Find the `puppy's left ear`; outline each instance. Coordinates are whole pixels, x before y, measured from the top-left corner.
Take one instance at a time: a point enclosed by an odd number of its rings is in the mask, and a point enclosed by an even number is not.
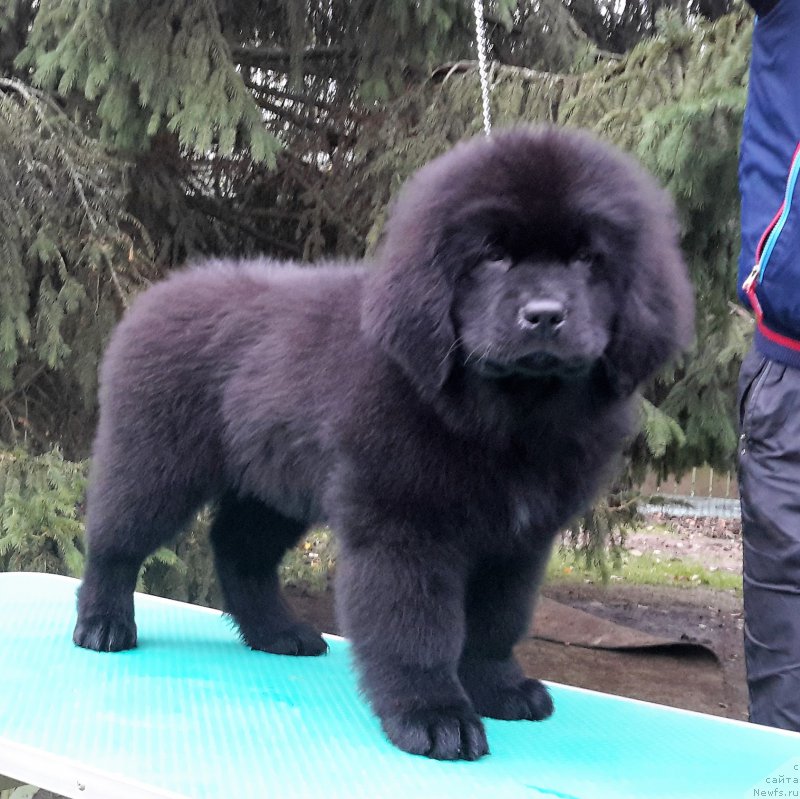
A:
[[[424,398],[433,398],[438,394],[450,373],[455,347],[455,334],[451,316],[453,296],[453,281],[442,256],[426,246],[417,247],[418,241],[413,236],[400,247],[395,237],[390,237],[375,270],[365,281],[361,318],[361,330],[377,343],[388,356],[398,364]]]
[[[694,306],[693,291],[679,244],[677,226],[673,218],[672,205],[663,198],[656,198],[646,213],[631,236],[636,242],[624,268],[629,271],[627,285],[623,286],[611,340],[605,352],[604,360],[611,390],[618,396],[629,396],[644,381],[652,376],[674,356],[688,348],[694,336]]]

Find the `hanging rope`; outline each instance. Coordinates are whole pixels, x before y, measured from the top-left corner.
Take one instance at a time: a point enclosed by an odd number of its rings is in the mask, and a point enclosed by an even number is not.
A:
[[[476,42],[482,98],[483,118],[485,134],[489,136],[491,132],[490,99],[486,50],[486,34],[483,4],[483,0],[474,0],[474,7],[476,30]]]

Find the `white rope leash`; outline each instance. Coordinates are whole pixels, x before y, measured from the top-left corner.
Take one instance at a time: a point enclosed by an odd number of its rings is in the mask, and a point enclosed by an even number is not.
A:
[[[476,28],[476,42],[482,98],[483,118],[485,133],[488,137],[491,133],[490,101],[486,49],[486,35],[483,5],[483,0],[474,0],[474,8]]]

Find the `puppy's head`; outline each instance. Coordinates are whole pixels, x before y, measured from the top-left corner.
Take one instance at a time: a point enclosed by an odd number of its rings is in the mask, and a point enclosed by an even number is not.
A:
[[[693,315],[691,289],[678,246],[672,205],[655,183],[632,159],[582,133],[550,128],[513,131],[464,143],[419,171],[404,188],[391,214],[378,268],[366,286],[362,326],[405,371],[424,395],[436,395],[454,368],[470,369],[488,380],[557,375],[569,380],[602,363],[612,392],[624,397],[691,339]]]

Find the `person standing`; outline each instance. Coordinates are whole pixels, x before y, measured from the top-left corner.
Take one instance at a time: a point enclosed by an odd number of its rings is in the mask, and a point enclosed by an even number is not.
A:
[[[739,168],[742,239],[738,282],[740,300],[755,313],[756,325],[753,346],[743,362],[739,380],[739,478],[742,507],[745,650],[751,722],[800,731],[800,0],[747,0],[756,13],[748,94],[742,134]]]

